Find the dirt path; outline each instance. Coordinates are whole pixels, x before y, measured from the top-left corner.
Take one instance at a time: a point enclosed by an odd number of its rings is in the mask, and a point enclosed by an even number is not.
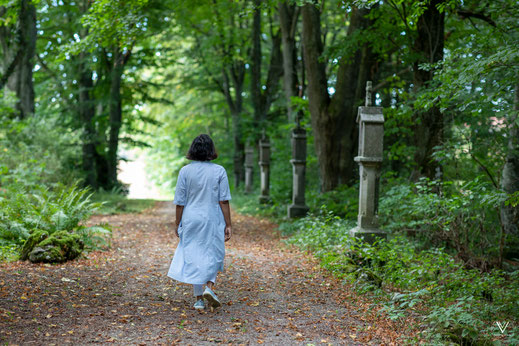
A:
[[[108,222],[115,227],[113,249],[109,252],[91,253],[87,258],[60,265],[37,265],[21,262],[0,265],[0,342],[10,344],[72,344],[111,343],[124,345],[135,344],[184,344],[201,345],[218,343],[241,344],[295,345],[322,344],[388,344],[396,342],[396,332],[380,326],[388,323],[363,310],[358,300],[354,304],[348,291],[335,280],[326,276],[311,258],[283,244],[269,222],[251,217],[234,214],[234,238],[227,243],[226,270],[218,276],[216,290],[224,305],[214,312],[207,311],[200,313],[192,309],[193,299],[191,285],[178,284],[165,276],[178,241],[172,231],[174,211],[171,203],[161,202],[153,209],[141,214],[94,217],[91,222]]]

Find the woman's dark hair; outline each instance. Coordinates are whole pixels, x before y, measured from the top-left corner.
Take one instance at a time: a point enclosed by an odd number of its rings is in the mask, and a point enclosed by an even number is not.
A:
[[[218,156],[214,143],[210,136],[206,134],[201,134],[194,139],[186,156],[186,158],[190,160],[201,161],[208,161],[216,159]]]

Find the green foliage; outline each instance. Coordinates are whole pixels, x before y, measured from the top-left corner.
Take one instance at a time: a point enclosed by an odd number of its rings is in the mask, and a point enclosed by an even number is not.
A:
[[[0,245],[0,262],[8,262],[15,261],[19,259],[19,250],[17,246],[15,245]]]
[[[21,185],[28,188],[42,184],[53,186],[61,182],[74,181],[80,178],[81,174],[78,169],[80,160],[78,148],[77,133],[59,124],[58,119],[52,118],[40,118],[35,116],[25,120],[11,119],[5,116],[0,116],[0,186],[8,186],[14,184]]]
[[[88,227],[82,224],[101,204],[90,201],[89,190],[81,189],[76,186],[58,186],[52,190],[41,186],[37,186],[30,190],[22,185],[12,185],[0,191],[0,245],[21,247],[25,243],[30,251],[40,242],[33,243],[27,241],[32,234],[45,232],[47,238],[57,232],[63,232],[70,233],[82,241],[88,251],[109,245],[110,229],[107,225],[102,226]],[[28,253],[21,257],[27,257]]]
[[[436,342],[477,342],[484,344],[497,335],[495,321],[515,321],[519,316],[519,304],[516,298],[516,293],[519,289],[519,270],[508,273],[496,269],[486,272],[473,269],[469,269],[442,248],[435,247],[424,249],[420,242],[413,241],[401,236],[395,236],[386,241],[379,241],[371,245],[350,237],[348,232],[354,225],[327,212],[316,215],[312,215],[296,221],[282,223],[280,227],[285,233],[293,235],[286,241],[311,251],[320,259],[321,265],[336,276],[352,283],[358,292],[370,294],[384,305],[383,311],[393,320],[402,321],[411,314],[424,320],[423,337]],[[514,341],[518,332],[517,326],[510,326],[504,337]]]
[[[93,193],[92,200],[99,203],[99,208],[95,210],[97,214],[109,215],[111,214],[134,213],[138,213],[153,206],[156,202],[154,200],[144,199],[129,199],[118,190],[108,191],[100,190]]]
[[[500,255],[500,241],[502,234],[495,231],[501,229],[499,214],[499,208],[503,203],[512,201],[513,197],[494,188],[485,177],[478,177],[473,180],[464,182],[460,181],[455,182],[451,181],[436,182],[422,180],[416,184],[398,184],[388,189],[382,197],[380,203],[381,221],[385,228],[394,232],[411,232],[424,243],[436,246],[441,246],[453,251],[461,258],[475,266],[485,267],[491,264],[495,264]]]

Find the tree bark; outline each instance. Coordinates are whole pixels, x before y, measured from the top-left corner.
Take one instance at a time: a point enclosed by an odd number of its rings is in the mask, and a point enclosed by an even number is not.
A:
[[[122,125],[122,110],[121,87],[122,77],[124,66],[123,55],[119,47],[115,47],[113,51],[113,64],[110,73],[110,92],[109,115],[109,123],[110,125],[108,143],[108,176],[111,186],[117,186],[117,177],[118,155],[117,157],[120,130]]]
[[[263,86],[261,69],[263,57],[261,45],[261,0],[254,0],[255,7],[253,16],[252,37],[251,64],[251,98],[254,110],[254,123],[255,131],[253,139],[255,143],[259,140],[261,128],[265,126],[267,115],[278,87],[279,81],[283,73],[283,63],[281,49],[281,32],[274,33],[271,29],[271,40],[272,44],[266,82]]]
[[[356,167],[354,160],[357,143],[356,117],[357,113],[356,106],[361,104],[365,86],[367,80],[373,77],[373,65],[375,58],[370,48],[366,45],[361,46],[351,57],[343,57],[339,62],[339,67],[334,95],[330,98],[324,63],[321,59],[323,44],[321,40],[320,15],[317,7],[311,4],[307,4],[302,8],[304,57],[308,83],[308,92],[312,126],[314,132],[316,152],[319,160],[321,183],[321,191],[327,191],[332,190],[341,184],[350,184],[355,177],[354,173]],[[367,28],[371,21],[365,17],[370,10],[353,8],[348,32],[348,36],[352,35],[355,31]]]
[[[243,98],[242,94],[245,74],[245,67],[243,61],[235,61],[230,64],[223,63],[222,70],[223,81],[221,90],[224,95],[231,114],[232,124],[232,132],[234,147],[234,153],[233,157],[234,163],[234,183],[236,188],[245,180],[244,161],[244,146],[241,119],[243,108]],[[231,89],[232,91],[234,88],[234,98]]]
[[[1,81],[2,88],[7,80],[7,87],[16,93],[17,99],[16,108],[21,119],[24,119],[35,112],[33,76],[34,58],[36,49],[36,39],[37,35],[36,24],[36,10],[31,0],[21,0],[20,5],[18,22],[15,36],[15,40],[8,27],[2,28],[2,41],[4,60],[4,74]]]
[[[287,108],[287,117],[289,122],[294,122],[295,118],[292,108],[292,103],[291,98],[298,95],[297,55],[295,36],[296,32],[297,23],[299,15],[299,8],[294,4],[289,4],[285,1],[281,1],[278,8],[282,41],[283,67],[284,88]]]
[[[437,7],[444,0],[431,0],[427,8],[417,21],[417,35],[414,44],[414,49],[421,57],[413,64],[413,82],[415,92],[419,92],[422,88],[427,87],[433,78],[434,70],[428,70],[420,69],[419,65],[423,63],[429,63],[433,64],[443,60],[444,38],[444,30],[445,14],[439,11]],[[441,145],[443,140],[443,115],[437,106],[433,106],[427,111],[415,111],[416,125],[414,131],[414,138],[416,150],[414,158],[416,167],[410,179],[415,180],[422,176],[434,179],[439,168],[439,164],[431,157],[434,151],[434,147]]]
[[[97,179],[96,168],[96,162],[95,158],[96,154],[96,147],[95,142],[97,137],[93,120],[95,115],[94,101],[91,97],[91,92],[93,88],[92,72],[88,67],[86,61],[87,53],[80,53],[78,57],[79,61],[78,67],[79,71],[78,87],[79,87],[78,103],[80,119],[82,124],[83,132],[81,137],[82,141],[82,165],[86,178],[86,184],[94,189],[99,187]]]
[[[257,131],[260,122],[263,118],[261,80],[261,66],[262,62],[261,39],[261,0],[253,0],[254,8],[252,26],[252,42],[250,72],[251,80],[251,99],[254,111],[254,127]]]
[[[519,127],[518,123],[519,105],[519,83],[515,88],[515,95],[514,106],[515,114],[509,122],[509,131],[507,135],[508,141],[508,150],[504,167],[502,172],[501,187],[508,194],[516,193],[519,189]],[[519,255],[519,206],[506,205],[502,205],[501,210],[501,218],[506,236],[507,241],[504,258],[517,258]]]

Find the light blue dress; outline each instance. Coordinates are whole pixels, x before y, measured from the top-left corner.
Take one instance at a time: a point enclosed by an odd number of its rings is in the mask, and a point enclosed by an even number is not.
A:
[[[225,221],[219,202],[231,199],[227,175],[225,170],[222,166],[209,162],[194,161],[180,169],[173,203],[184,207],[182,217],[178,231],[180,239],[167,275],[172,278],[181,282],[192,284],[204,284],[208,281],[214,281],[218,271],[223,271],[223,266],[225,251],[224,241]]]

